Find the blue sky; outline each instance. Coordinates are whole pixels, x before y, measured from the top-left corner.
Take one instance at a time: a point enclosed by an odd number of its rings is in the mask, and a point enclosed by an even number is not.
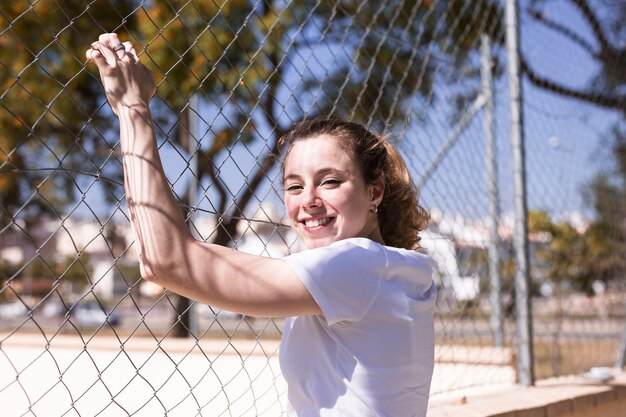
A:
[[[607,159],[599,156],[602,136],[620,115],[579,101],[564,99],[542,91],[525,82],[524,87],[525,134],[527,154],[528,200],[530,209],[547,209],[556,217],[571,212],[582,212],[586,210],[580,191],[598,170],[607,169]],[[484,217],[487,203],[485,184],[484,138],[481,112],[468,126],[456,144],[422,190],[422,202],[427,208],[474,217]],[[530,21],[527,16],[522,19],[522,50],[539,72],[573,86],[583,86],[589,82],[596,69],[585,53],[550,30]],[[416,180],[429,164],[453,129],[448,118],[449,110],[440,104],[437,109],[417,108],[413,119],[400,134],[401,146]],[[506,77],[502,77],[496,83],[496,131],[498,147],[500,202],[503,213],[511,210],[512,202],[511,150],[508,141],[508,90]],[[222,159],[220,167],[224,180],[234,195],[245,185],[246,178],[270,134],[261,125],[260,139],[248,147],[238,146]],[[167,144],[161,149],[168,179],[176,182],[175,191],[184,192],[189,176],[185,171],[187,162]],[[584,21],[567,1],[550,1],[544,11],[550,16],[558,18],[591,39]],[[324,65],[333,65],[332,51],[325,50],[321,56],[305,53],[290,71],[286,79],[299,83],[301,71],[325,71]],[[261,199],[280,207],[280,175],[276,169],[270,176],[275,179],[273,188],[268,182],[258,191],[259,200],[247,208],[250,215],[259,208]],[[204,104],[201,108],[204,120],[215,127],[225,120]],[[294,103],[289,89],[283,89],[283,94],[279,99],[287,108]],[[212,213],[213,208],[205,198],[199,206]],[[427,124],[417,122],[418,111],[426,115]],[[87,201],[97,206],[98,196],[89,194]],[[209,188],[206,195],[211,202],[216,198],[213,189]],[[197,129],[203,133],[209,126],[201,120]],[[446,94],[452,94],[439,86],[445,103]],[[310,100],[298,97],[304,103]]]

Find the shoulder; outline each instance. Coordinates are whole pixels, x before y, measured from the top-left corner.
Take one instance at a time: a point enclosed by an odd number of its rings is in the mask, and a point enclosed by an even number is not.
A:
[[[383,246],[367,239],[351,238],[335,242],[330,245],[303,251],[284,258],[319,306],[328,325],[343,321],[356,321],[363,317],[378,295],[381,283],[387,272],[387,263],[386,252]]]
[[[385,280],[393,283],[392,286],[397,285],[399,282],[403,292],[407,294],[410,298],[423,301],[427,299],[434,300],[436,289],[433,281],[435,272],[437,268],[435,263],[429,256],[416,251],[397,248],[386,247],[388,263],[385,276]]]
[[[436,264],[429,256],[414,250],[386,246],[366,238],[357,237],[345,239],[335,242],[330,245],[313,249],[309,249],[289,255],[285,258],[289,263],[294,262],[298,263],[304,260],[308,263],[329,263],[338,264],[348,263],[355,267],[359,265],[376,266],[384,268],[401,266],[426,270],[436,270]]]
[[[428,256],[413,250],[392,247],[383,245],[366,238],[350,238],[335,242],[328,246],[305,250],[288,256],[284,258],[291,267],[300,273],[306,270],[311,274],[329,275],[327,271],[333,270],[333,275],[342,274],[365,274],[374,275],[384,279],[396,276],[419,276],[425,279],[431,278],[433,272],[436,268],[435,262]]]
[[[385,246],[386,255],[388,260],[388,264],[390,268],[399,267],[403,267],[401,266],[427,271],[434,271],[437,267],[436,262],[429,256],[418,251]]]
[[[307,249],[301,252],[292,254],[284,258],[290,265],[308,266],[317,270],[332,269],[336,271],[346,270],[371,269],[383,269],[387,267],[387,253],[384,246],[365,238],[352,238],[340,240],[327,246],[311,249]]]
[[[374,241],[367,238],[359,237],[354,237],[340,240],[333,243],[326,248],[334,248],[338,250],[349,251],[353,251],[360,252],[358,251],[381,252],[381,254],[386,247]]]
[[[387,254],[386,247],[378,243],[366,238],[349,238],[335,242],[328,247],[332,251],[338,254],[358,257],[362,256],[373,257],[380,257],[386,260]]]

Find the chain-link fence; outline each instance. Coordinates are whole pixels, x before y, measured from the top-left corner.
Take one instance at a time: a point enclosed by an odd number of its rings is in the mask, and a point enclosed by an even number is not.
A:
[[[626,338],[619,347],[625,319],[626,169],[624,49],[626,8],[619,0],[525,0],[518,3],[519,56],[522,81],[523,176],[513,160],[511,101],[507,65],[505,2],[494,0],[348,1],[338,0],[151,0],[4,1],[0,6],[0,378],[3,416],[177,415],[281,415],[286,389],[276,360],[282,320],[250,318],[191,302],[141,280],[124,197],[116,120],[106,103],[95,68],[85,64],[84,52],[100,33],[114,31],[135,44],[144,63],[154,71],[159,84],[153,110],[165,170],[196,237],[263,256],[280,257],[301,247],[283,218],[277,139],[294,121],[319,115],[352,119],[390,136],[405,157],[433,220],[421,243],[440,265],[436,326],[436,367],[431,392],[433,397],[471,386],[513,383],[516,379],[520,298],[515,289],[520,218],[514,201],[520,198],[519,178],[525,179],[527,219],[522,219],[529,263],[533,365],[537,378],[584,372],[594,365],[623,365]]]

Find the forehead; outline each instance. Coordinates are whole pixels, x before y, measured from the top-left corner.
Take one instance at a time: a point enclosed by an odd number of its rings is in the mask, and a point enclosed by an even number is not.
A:
[[[339,143],[336,138],[325,136],[316,136],[295,142],[285,157],[284,168],[285,172],[307,168],[321,167],[338,165],[351,170],[355,165],[352,157]]]

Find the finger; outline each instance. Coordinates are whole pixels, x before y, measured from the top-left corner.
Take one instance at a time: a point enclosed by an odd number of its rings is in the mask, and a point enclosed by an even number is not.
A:
[[[98,41],[91,43],[91,49],[87,51],[87,57],[91,60],[98,66],[100,71],[104,70],[108,63],[102,51],[106,48]]]
[[[128,41],[127,41],[123,43],[125,47],[125,49],[128,54],[134,58],[135,62],[139,62],[139,58],[137,53],[132,43]]]
[[[98,40],[100,52],[104,55],[104,57],[109,65],[114,66],[116,61],[121,57],[113,51],[113,47],[119,43],[119,39],[116,34],[105,33],[100,35]]]
[[[124,45],[120,43],[121,44],[118,44],[113,47],[113,51],[118,59],[122,60],[125,58],[129,58],[129,56],[126,51]]]
[[[104,84],[104,75],[103,73],[107,71],[109,67],[103,55],[98,50],[90,49],[86,53],[87,59],[95,63],[98,68],[98,73],[102,84]]]
[[[131,55],[127,53],[123,53],[125,54],[120,58],[120,61],[131,64],[137,63],[136,62],[135,58]]]
[[[104,39],[106,47],[111,48],[116,55],[121,58],[125,52],[124,43],[122,43],[119,37],[116,33],[108,33],[100,36]]]
[[[121,43],[119,38],[117,34],[115,33],[104,33],[99,36],[99,37],[98,41],[105,46],[109,48],[111,48],[116,45],[120,43]]]
[[[96,41],[92,43],[91,42],[90,49],[88,49],[87,53],[91,55],[95,54],[95,52],[99,52],[101,48],[102,47],[98,41]],[[88,57],[89,59],[89,56]]]
[[[126,42],[120,42],[113,44],[112,49],[118,58],[122,59],[127,58],[129,57],[127,53],[128,49],[128,45],[126,45]],[[129,61],[129,59],[125,59],[125,61]],[[109,38],[114,40],[114,37]]]
[[[122,43],[124,47],[124,54],[121,58],[123,61],[128,62],[136,63],[140,61],[133,46],[131,42],[127,41]]]
[[[100,68],[107,65],[106,59],[104,57],[100,51],[96,49],[89,49],[86,53],[86,57],[93,62]]]

